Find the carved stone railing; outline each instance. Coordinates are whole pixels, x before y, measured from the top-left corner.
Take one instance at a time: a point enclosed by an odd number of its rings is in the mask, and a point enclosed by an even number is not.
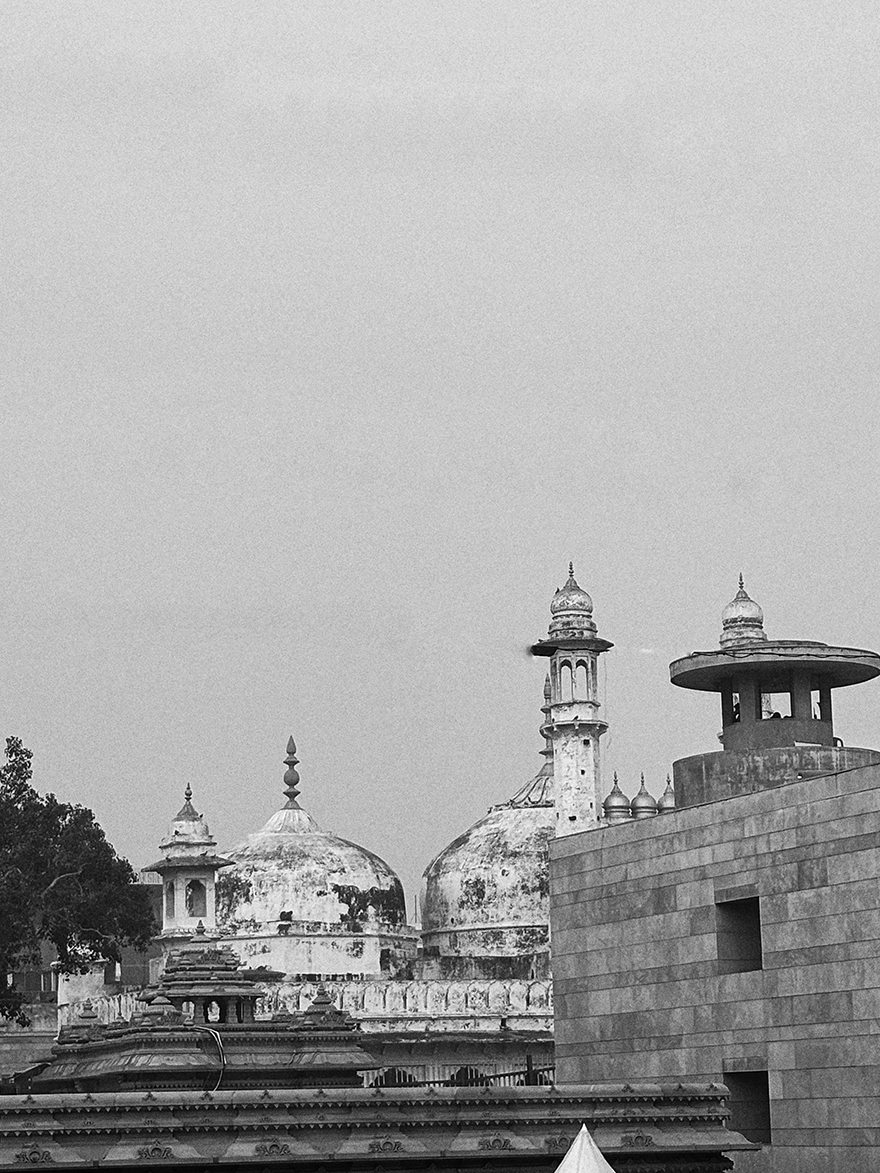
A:
[[[440,980],[382,981],[356,980],[323,983],[335,1004],[361,1022],[363,1030],[498,1029],[550,1030],[552,1021],[552,984],[548,978],[528,981]],[[308,1008],[317,993],[318,982],[280,982],[270,986],[258,1006],[258,1018],[266,1018],[279,1011],[299,1012]],[[130,1018],[139,1008],[136,990],[92,1000],[92,1007],[101,1023]],[[80,1005],[59,1006],[59,1028],[76,1021]]]
[[[457,1019],[533,1019],[548,1020],[552,1017],[551,984],[549,979],[495,981],[477,980],[439,980],[326,982],[325,986],[336,1005],[361,1021],[364,1029],[370,1029],[370,1020],[399,1020],[414,1024],[414,1020]],[[268,991],[262,1005],[267,1013],[285,1010],[295,1013],[309,1006],[317,990],[317,982],[282,982]]]

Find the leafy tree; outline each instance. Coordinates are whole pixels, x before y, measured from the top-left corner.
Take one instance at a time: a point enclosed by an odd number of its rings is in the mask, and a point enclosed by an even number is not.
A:
[[[22,993],[12,984],[15,972],[40,963],[42,942],[52,945],[61,973],[85,972],[89,964],[105,959],[119,960],[121,947],[129,944],[144,950],[157,930],[146,891],[136,885],[136,875],[130,864],[116,854],[90,809],[60,802],[51,794],[41,796],[31,784],[31,752],[15,737],[6,739],[6,763],[0,769],[0,1015],[26,1025]]]

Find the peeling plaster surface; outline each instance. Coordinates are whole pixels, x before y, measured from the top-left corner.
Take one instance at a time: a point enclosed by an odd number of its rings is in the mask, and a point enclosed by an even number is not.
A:
[[[549,953],[549,841],[554,835],[554,809],[551,803],[521,805],[515,802],[495,808],[440,853],[425,870],[422,906],[423,940],[427,957],[433,952],[440,958],[527,958]],[[498,977],[515,975],[499,972]]]
[[[416,952],[417,933],[407,926],[404,893],[397,875],[382,859],[366,849],[318,829],[309,815],[297,807],[285,807],[270,818],[264,827],[226,855],[235,863],[217,882],[217,924],[247,965],[265,965],[287,973],[316,974],[389,975],[405,967]]]

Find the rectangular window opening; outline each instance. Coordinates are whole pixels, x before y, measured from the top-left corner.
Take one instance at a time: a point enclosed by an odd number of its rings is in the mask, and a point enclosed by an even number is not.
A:
[[[722,706],[722,723],[725,727],[741,721],[740,700],[739,686],[735,682],[724,684],[721,694]]]
[[[789,718],[793,715],[791,691],[765,691],[760,692],[760,720]]]
[[[754,1143],[771,1144],[771,1118],[768,1071],[732,1072],[725,1073],[723,1079],[730,1092],[729,1105],[730,1114],[729,1129],[740,1133]]]
[[[815,720],[830,722],[832,718],[831,713],[831,694],[830,687],[814,680],[811,689],[811,718]]]
[[[759,970],[763,969],[763,959],[759,897],[720,902],[716,904],[716,932],[718,972],[723,974]]]

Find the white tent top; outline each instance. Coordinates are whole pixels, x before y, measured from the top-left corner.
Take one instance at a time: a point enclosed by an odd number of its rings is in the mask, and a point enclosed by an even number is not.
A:
[[[605,1158],[584,1123],[557,1169],[556,1173],[616,1173]]]

